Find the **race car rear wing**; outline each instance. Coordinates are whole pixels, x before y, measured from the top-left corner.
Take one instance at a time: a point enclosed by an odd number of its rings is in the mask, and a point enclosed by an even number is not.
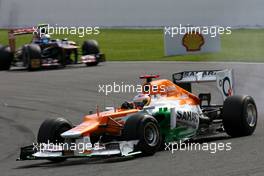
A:
[[[188,91],[191,92],[192,88],[191,84],[193,83],[212,82],[216,82],[216,85],[218,89],[221,93],[223,97],[223,99],[225,99],[229,96],[233,95],[234,93],[233,76],[233,72],[234,71],[225,69],[226,70],[211,70],[191,71],[186,71],[175,73],[172,75],[173,81],[174,83]]]
[[[20,35],[33,34],[35,30],[34,28],[20,28],[18,29],[11,29],[8,31],[8,35],[9,45],[12,52],[15,52],[16,50],[16,43],[15,39],[17,35]]]

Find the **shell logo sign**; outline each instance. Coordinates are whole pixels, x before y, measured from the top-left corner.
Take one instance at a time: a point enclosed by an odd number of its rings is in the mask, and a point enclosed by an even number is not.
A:
[[[212,38],[210,34],[201,33],[200,31],[192,31],[186,32],[182,34],[176,34],[172,36],[173,35],[165,34],[166,30],[164,29],[164,56],[183,55],[195,54],[206,53],[219,52],[221,49],[220,35],[213,37]]]
[[[183,36],[182,40],[182,44],[186,49],[186,51],[191,52],[196,51],[200,51],[202,46],[203,46],[205,42],[204,39],[204,38],[200,33],[196,32],[190,32],[192,33],[187,33]]]

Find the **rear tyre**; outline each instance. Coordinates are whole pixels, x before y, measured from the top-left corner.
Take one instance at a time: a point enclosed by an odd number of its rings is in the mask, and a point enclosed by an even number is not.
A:
[[[28,45],[24,45],[22,50],[23,54],[23,64],[26,68],[27,70],[31,71],[39,69],[41,66],[41,49],[39,45],[35,44],[30,44]]]
[[[88,40],[84,42],[82,46],[82,54],[85,55],[98,55],[100,52],[99,46],[97,41],[95,40]],[[96,62],[88,63],[85,64],[88,66],[94,66],[98,65],[99,62],[97,60]]]
[[[39,129],[37,140],[38,143],[51,143],[55,144],[64,143],[65,141],[65,139],[60,136],[62,133],[66,131],[71,129],[73,126],[69,121],[63,118],[58,118],[56,119],[48,119],[44,121],[41,125]],[[54,158],[52,159],[48,159],[55,162],[60,162],[66,160],[65,158]]]
[[[138,144],[135,147],[136,151],[141,151],[143,155],[148,156],[155,154],[159,149],[161,144],[161,136],[159,126],[157,120],[153,117],[149,115],[145,114],[135,114],[130,117],[125,123],[122,135],[123,136],[125,140],[139,140]]]
[[[255,130],[257,123],[257,110],[256,105],[253,98],[251,96],[243,95],[245,96],[241,96],[235,95],[237,96],[232,96],[227,98],[224,102],[223,111],[223,123],[226,133],[232,137],[236,137],[252,135]]]
[[[4,46],[0,46],[0,70],[8,70],[10,69],[13,58],[13,53],[11,51],[10,47],[6,46],[2,47]]]

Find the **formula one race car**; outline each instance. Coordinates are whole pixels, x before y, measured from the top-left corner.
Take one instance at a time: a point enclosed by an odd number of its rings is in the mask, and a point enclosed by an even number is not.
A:
[[[0,70],[9,70],[11,66],[18,66],[23,67],[29,70],[35,70],[46,67],[57,67],[59,66],[64,67],[70,64],[85,64],[88,66],[94,66],[101,62],[105,61],[105,55],[100,52],[99,47],[97,41],[93,40],[88,40],[83,43],[82,48],[82,55],[79,61],[78,56],[78,47],[76,43],[67,39],[60,40],[58,39],[51,39],[47,32],[45,34],[45,25],[40,25],[37,29],[37,33],[35,28],[13,29],[9,30],[9,46],[0,46]],[[25,44],[23,47],[16,50],[16,46],[15,37],[18,35],[24,35],[26,34],[32,34],[33,36],[32,42],[29,44]],[[42,30],[41,33],[42,35],[40,37],[38,30]]]
[[[69,121],[62,118],[54,119],[48,119],[42,123],[39,130],[36,144],[21,148],[21,151],[19,160],[26,160],[45,159],[53,161],[62,161],[68,158],[83,157],[106,156],[127,156],[139,154],[144,155],[152,155],[159,150],[164,143],[171,142],[180,142],[185,140],[198,138],[210,135],[214,135],[225,132],[232,137],[246,136],[252,134],[256,128],[257,120],[257,110],[256,105],[252,97],[247,95],[234,95],[232,76],[232,70],[211,70],[207,71],[186,71],[173,74],[173,81],[165,79],[155,80],[151,79],[160,77],[157,75],[148,75],[140,77],[147,80],[143,85],[142,92],[134,98],[132,102],[124,102],[120,108],[110,110],[85,116],[83,122],[77,126],[73,126]],[[224,99],[223,104],[219,105],[211,104],[211,94],[208,93],[197,96],[191,93],[192,83],[199,83],[202,82],[217,82],[217,87]],[[87,147],[78,148],[81,144]]]

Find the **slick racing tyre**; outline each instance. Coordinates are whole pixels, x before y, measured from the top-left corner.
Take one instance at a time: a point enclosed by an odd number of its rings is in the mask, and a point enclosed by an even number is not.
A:
[[[160,129],[157,120],[153,117],[149,115],[145,114],[136,114],[131,116],[127,119],[123,130],[122,135],[125,140],[140,140],[135,148],[136,151],[141,151],[143,155],[148,156],[155,154],[159,149],[161,144],[161,138]]]
[[[84,42],[82,46],[82,51],[83,55],[87,55],[98,54],[100,53],[100,48],[99,50],[98,42],[95,40],[88,40]]]
[[[6,46],[1,46],[0,44],[0,70],[8,70],[10,69],[13,58],[13,54],[10,49],[10,47]]]
[[[39,130],[38,134],[37,139],[38,144],[43,143],[51,143],[56,144],[63,143],[66,141],[60,135],[64,132],[73,128],[73,125],[67,120],[63,118],[58,118],[56,119],[48,119],[43,122],[40,127]],[[65,161],[65,158],[55,158],[53,159],[48,159],[55,162]]]
[[[247,95],[241,96],[235,95],[237,96],[232,96],[227,98],[224,102],[223,111],[223,123],[226,133],[232,137],[236,137],[245,136],[251,135],[255,130],[257,123],[257,110],[256,105],[252,97]]]
[[[100,52],[99,46],[97,41],[95,40],[88,40],[84,42],[83,41],[82,50],[82,55],[98,55]],[[99,62],[97,60],[96,62],[88,63],[85,65],[90,66],[94,66],[98,65]]]
[[[41,49],[39,45],[35,44],[30,44],[28,45],[24,45],[22,49],[23,59],[23,64],[26,68],[27,70],[31,71],[39,69],[41,66]]]

